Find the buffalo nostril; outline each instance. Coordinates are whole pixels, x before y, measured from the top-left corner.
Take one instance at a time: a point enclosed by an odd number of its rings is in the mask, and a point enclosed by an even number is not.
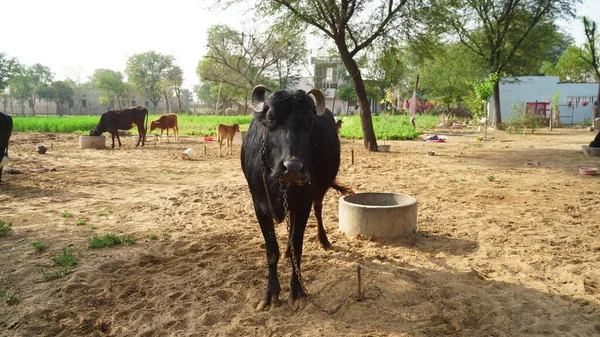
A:
[[[286,169],[287,169],[287,173],[298,173],[302,171],[303,165],[300,161],[296,160],[286,160],[283,164]]]

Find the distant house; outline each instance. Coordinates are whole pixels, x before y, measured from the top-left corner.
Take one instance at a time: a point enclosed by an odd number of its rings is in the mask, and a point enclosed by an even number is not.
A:
[[[336,115],[354,114],[358,111],[356,107],[357,105],[356,101],[343,101],[335,97],[337,90],[343,83],[339,74],[340,71],[346,71],[339,59],[326,58],[320,57],[312,57],[311,62],[314,66],[313,77],[301,77],[295,87],[306,91],[316,87],[322,91],[326,98],[326,107],[332,111]]]
[[[599,83],[567,83],[559,82],[559,77],[553,76],[524,76],[526,77],[506,78],[502,78],[500,82],[500,97],[501,117],[503,122],[511,118],[512,109],[521,103],[525,103],[528,107],[529,111],[534,111],[546,118],[550,118],[550,109],[553,103],[553,96],[556,91],[559,96],[559,107],[560,121],[562,125],[569,125],[578,124],[587,120],[593,124],[593,105],[598,103],[595,101]],[[493,121],[494,115],[493,96],[489,103],[489,115],[490,121]]]

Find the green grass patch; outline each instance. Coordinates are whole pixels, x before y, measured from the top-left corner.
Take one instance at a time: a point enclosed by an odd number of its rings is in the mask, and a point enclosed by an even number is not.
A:
[[[95,235],[88,239],[88,248],[99,248],[112,246],[121,244],[130,245],[135,243],[135,238],[130,235],[119,236],[112,234],[107,234],[102,237],[97,235]]]
[[[4,221],[0,220],[0,235],[5,235],[12,230],[12,223],[7,223]]]
[[[15,116],[13,130],[18,131],[67,133],[88,134],[98,123],[100,116],[29,116],[25,117]],[[417,138],[422,132],[418,130],[435,128],[439,121],[439,116],[429,115],[417,115],[415,119],[416,129],[409,125],[409,115],[397,115],[381,114],[379,115],[372,115],[373,125],[377,139],[386,140],[401,140]],[[253,115],[231,116],[196,116],[179,114],[178,119],[179,134],[205,136],[203,135],[216,136],[216,129],[219,124],[225,124],[229,125],[236,123],[240,125],[240,130],[247,131]],[[363,135],[360,116],[356,115],[349,116],[338,116],[344,119],[344,123],[340,131],[340,137],[345,138],[351,138],[362,139]],[[148,122],[159,118],[160,114],[151,114]],[[137,134],[137,128],[130,129],[131,134]],[[159,134],[161,132],[156,129],[153,133]]]
[[[34,241],[32,242],[31,243],[31,247],[39,253],[41,253],[47,249],[49,247],[43,243],[39,241]]]
[[[491,174],[493,175],[488,175],[487,178],[488,181],[491,182],[495,181],[496,178],[495,175]]]
[[[422,133],[421,129],[433,129],[439,122],[439,116],[421,115],[415,117],[416,129],[409,124],[409,115],[394,115],[382,114],[382,115],[372,115],[374,132],[378,140],[406,140],[418,138]],[[340,131],[341,138],[348,138],[363,139],[362,126],[360,116],[356,115],[350,116],[340,116],[344,121]]]
[[[76,220],[76,225],[79,226],[87,225],[87,219],[83,218],[80,218]]]
[[[34,132],[72,133],[83,134],[87,134],[96,126],[100,119],[99,115],[95,116],[17,116],[13,117],[13,131]],[[233,116],[199,116],[178,114],[178,126],[180,134],[193,135],[205,135],[216,136],[216,129],[219,124],[231,124],[236,123],[240,125],[240,129],[246,131],[252,118],[252,115]],[[148,118],[148,127],[150,122],[159,118],[160,114],[151,114]],[[136,126],[129,131],[133,135],[138,134]],[[158,129],[152,133],[161,133]]]

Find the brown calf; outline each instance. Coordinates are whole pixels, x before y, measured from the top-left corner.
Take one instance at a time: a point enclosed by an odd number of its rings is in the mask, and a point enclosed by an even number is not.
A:
[[[169,114],[165,114],[161,116],[158,120],[151,122],[150,128],[150,132],[151,132],[158,128],[161,130],[161,141],[162,139],[163,130],[167,129],[166,130],[167,136],[167,143],[169,140],[169,129],[172,127],[174,136],[176,141],[178,137],[178,127],[177,116],[173,113]]]
[[[232,148],[233,140],[235,133],[240,131],[238,123],[231,125],[218,124],[220,125],[217,128],[217,135],[219,146],[219,155],[221,158],[222,144],[223,140],[226,139],[226,154],[232,154]]]
[[[118,130],[127,130],[132,129],[133,125],[137,125],[139,137],[136,147],[138,147],[141,141],[143,147],[145,144],[148,116],[148,110],[141,106],[136,106],[114,111],[108,111],[102,114],[99,122],[94,129],[90,131],[90,136],[100,136],[103,132],[107,132],[111,133],[112,139],[112,144],[111,148],[114,148],[114,140],[116,135],[120,148],[121,146],[120,138],[118,134]]]

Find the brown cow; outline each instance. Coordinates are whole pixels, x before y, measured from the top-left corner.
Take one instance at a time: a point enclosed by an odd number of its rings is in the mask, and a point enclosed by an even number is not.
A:
[[[174,136],[176,141],[178,137],[178,128],[177,115],[173,113],[168,114],[164,114],[157,120],[151,122],[150,128],[150,132],[151,132],[158,128],[161,130],[161,139],[162,141],[163,130],[167,129],[166,130],[167,136],[167,142],[169,142],[169,129],[172,128]]]
[[[219,146],[219,155],[221,158],[222,144],[223,140],[226,139],[226,155],[229,154],[233,155],[232,150],[233,140],[235,133],[240,131],[239,127],[240,126],[236,123],[232,125],[228,125],[220,124],[217,128],[217,135]]]
[[[114,140],[116,135],[120,148],[121,146],[120,138],[118,134],[118,130],[127,130],[132,129],[133,125],[137,125],[139,137],[136,147],[138,147],[141,141],[143,147],[145,144],[148,116],[148,110],[141,106],[136,106],[114,111],[108,111],[102,114],[99,122],[94,129],[90,131],[90,136],[100,136],[103,132],[107,132],[111,133],[112,139],[112,144],[111,148],[114,148]]]

